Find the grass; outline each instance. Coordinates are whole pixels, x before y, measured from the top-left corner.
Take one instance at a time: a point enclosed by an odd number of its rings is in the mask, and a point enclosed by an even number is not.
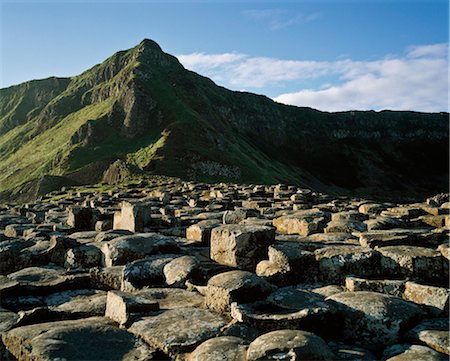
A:
[[[59,153],[68,151],[72,146],[70,143],[70,139],[75,132],[85,123],[89,120],[103,116],[109,111],[112,103],[112,99],[108,99],[110,100],[89,106],[69,115],[53,127],[45,131],[25,144],[13,154],[8,154],[2,157],[0,165],[0,189],[6,189],[14,187],[32,179],[51,173],[58,175],[63,172],[63,168],[61,164],[57,164],[54,169],[53,162]],[[5,136],[11,136],[8,132]]]

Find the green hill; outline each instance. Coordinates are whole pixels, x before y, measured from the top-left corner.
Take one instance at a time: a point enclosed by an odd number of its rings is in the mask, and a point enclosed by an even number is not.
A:
[[[145,172],[175,176],[187,179],[256,183],[293,183],[326,192],[361,194],[382,197],[395,195],[422,196],[448,189],[448,114],[382,111],[330,113],[279,104],[264,96],[227,90],[214,84],[211,80],[183,68],[176,58],[163,52],[154,41],[145,40],[133,49],[116,53],[104,62],[73,78],[53,78],[32,81],[0,90],[0,189],[4,197],[14,197],[21,192],[30,192],[31,186],[42,179],[57,179],[54,188],[66,184],[85,184],[99,182],[108,166],[118,159]]]

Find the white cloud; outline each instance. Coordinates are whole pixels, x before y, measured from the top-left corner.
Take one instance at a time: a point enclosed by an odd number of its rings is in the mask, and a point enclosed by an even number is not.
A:
[[[248,18],[253,20],[266,22],[271,30],[277,30],[289,27],[294,25],[298,25],[310,22],[315,20],[319,18],[321,14],[317,13],[306,14],[299,12],[292,12],[285,9],[273,8],[271,9],[252,9],[243,11],[242,14]]]
[[[355,61],[350,59],[333,61],[307,61],[287,60],[263,57],[252,57],[238,53],[211,54],[197,53],[179,56],[180,61],[188,68],[210,77],[222,85],[237,89],[252,88],[264,93],[271,87],[291,85],[297,87],[299,91],[281,94],[273,98],[280,103],[302,106],[308,106],[322,110],[331,111],[376,109],[374,110],[389,109],[425,111],[448,111],[448,43],[409,47],[403,56],[391,56],[376,60],[366,61]],[[312,79],[319,83],[316,88],[306,90],[304,84]]]
[[[414,58],[423,57],[448,57],[448,43],[441,43],[437,44],[418,46],[413,46],[409,48],[407,53],[408,57]]]
[[[216,68],[223,65],[235,62],[242,59],[246,57],[246,55],[233,52],[232,53],[212,54],[199,53],[195,53],[183,55],[178,56],[179,61],[187,68],[196,68],[211,69]]]

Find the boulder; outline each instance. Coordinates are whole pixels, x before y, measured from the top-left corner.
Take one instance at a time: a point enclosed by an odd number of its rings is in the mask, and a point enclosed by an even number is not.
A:
[[[101,247],[104,257],[105,266],[107,267],[119,265],[123,265],[131,261],[144,258],[150,255],[158,253],[176,253],[178,250],[178,246],[173,238],[157,234],[158,233],[138,233],[128,236],[122,236],[107,242],[104,242]]]
[[[347,276],[345,280],[345,286],[347,290],[352,292],[359,291],[366,291],[377,292],[399,297],[402,297],[405,287],[405,280],[376,279],[370,279],[362,278],[351,276]]]
[[[442,257],[441,253],[435,250],[423,247],[407,246],[390,246],[377,249],[381,255],[381,268],[383,273],[395,276],[412,277],[422,280],[436,282],[440,281],[447,283],[448,277],[448,260]]]
[[[415,282],[409,281],[405,283],[404,298],[408,300],[418,304],[427,306],[431,308],[434,313],[448,312],[449,308],[449,294],[450,290],[448,288],[419,284]]]
[[[2,339],[9,352],[18,359],[23,360],[133,360],[139,361],[160,359],[154,350],[127,331],[114,326],[113,322],[101,317],[94,317],[80,320],[69,320],[31,325],[15,328],[3,334]]]
[[[220,336],[208,340],[199,345],[190,355],[188,359],[190,361],[225,361],[223,360],[232,361],[246,361],[246,354],[247,348],[241,338],[230,336]]]
[[[178,255],[168,254],[163,255],[159,254],[160,255],[155,255],[142,259],[137,260],[126,264],[123,268],[121,281],[122,281],[120,289],[123,291],[132,291],[148,286],[152,287],[165,285],[164,267],[169,263],[178,257]]]
[[[339,283],[344,281],[347,275],[368,276],[376,275],[379,267],[379,258],[377,253],[369,249],[350,245],[348,246],[331,246],[316,250],[314,253],[318,264],[318,275],[319,279],[329,282]]]
[[[105,316],[116,322],[121,326],[125,325],[129,322],[131,318],[135,317],[140,314],[144,314],[159,310],[159,304],[155,301],[139,295],[133,295],[125,292],[117,291],[108,291]]]
[[[324,340],[312,333],[299,330],[277,330],[261,335],[250,344],[247,351],[247,361],[279,360],[329,360],[334,359],[334,354],[327,345]]]
[[[230,271],[228,272],[221,273],[211,278],[208,282],[206,290],[206,304],[208,308],[220,313],[226,313],[230,311],[231,302],[248,303],[264,297],[271,293],[275,287],[263,279],[250,272],[244,271]]]
[[[212,231],[210,252],[211,258],[218,263],[239,268],[245,270],[254,271],[258,262],[266,258],[269,245],[273,243],[275,238],[275,231],[272,227],[248,225],[225,225],[213,229]]]
[[[231,304],[231,316],[237,321],[242,322],[261,331],[269,331],[281,329],[300,329],[314,332],[320,334],[327,334],[334,324],[333,307],[330,303],[325,302],[325,297],[298,287],[294,286],[281,288],[269,295],[266,301],[262,300],[257,302],[244,304],[235,302]]]
[[[221,224],[216,220],[204,220],[190,226],[186,230],[186,238],[192,240],[199,242],[206,245],[210,243],[212,230]]]
[[[345,292],[333,295],[326,300],[332,302],[342,320],[341,333],[344,340],[353,342],[370,350],[378,350],[388,345],[396,343],[399,339],[401,330],[416,322],[423,315],[423,311],[415,304],[396,297],[373,292]]]
[[[437,319],[430,319],[424,320],[406,333],[404,339],[412,343],[418,343],[423,344],[435,350],[436,351],[450,355],[449,325],[448,318],[439,318]]]
[[[195,278],[200,278],[200,268],[199,270],[200,263],[196,257],[186,255],[174,259],[165,265],[163,269],[165,280],[167,284],[176,287],[183,287],[186,281]]]
[[[278,232],[282,233],[291,234],[297,234],[305,236],[315,233],[321,233],[329,220],[329,215],[317,209],[313,209],[309,210],[299,211],[292,215],[288,215],[279,217],[273,220],[273,224],[276,228]]]
[[[131,325],[129,331],[143,339],[151,346],[157,348],[170,355],[192,351],[198,345],[204,341],[219,334],[220,330],[226,323],[222,317],[208,310],[187,307],[189,308],[178,308],[165,311],[157,315],[145,317]]]

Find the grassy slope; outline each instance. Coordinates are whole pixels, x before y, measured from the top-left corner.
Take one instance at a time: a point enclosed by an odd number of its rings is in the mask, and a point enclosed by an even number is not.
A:
[[[88,106],[74,113],[70,114],[53,127],[43,132],[26,143],[17,151],[11,155],[8,154],[0,158],[0,188],[5,189],[15,187],[32,179],[40,177],[46,174],[61,174],[65,171],[57,165],[53,164],[55,159],[58,154],[70,152],[73,145],[70,144],[70,139],[80,126],[89,120],[98,118],[106,114],[110,109],[111,105],[111,101],[106,101],[94,105]],[[8,132],[0,141],[11,136]]]
[[[42,99],[37,109],[32,102],[23,102],[22,113],[27,115],[12,130],[0,134],[0,191],[46,174],[60,175],[79,171],[94,162],[122,157],[144,169],[158,173],[182,177],[194,177],[206,181],[231,180],[219,175],[191,174],[191,164],[212,161],[227,166],[237,166],[241,172],[241,178],[232,180],[259,183],[287,182],[324,190],[348,188],[358,189],[365,182],[370,183],[378,176],[381,188],[392,180],[399,181],[395,170],[400,169],[405,173],[400,183],[407,184],[410,177],[412,186],[419,173],[407,167],[413,157],[420,160],[424,177],[434,168],[442,170],[437,155],[441,153],[445,139],[438,144],[432,140],[408,149],[394,142],[378,149],[375,143],[359,139],[358,131],[379,132],[381,139],[396,132],[408,132],[408,128],[425,127],[427,120],[416,114],[363,112],[329,114],[306,108],[290,107],[275,103],[268,98],[247,93],[233,92],[217,86],[211,80],[185,70],[174,57],[161,53],[153,44],[143,50],[141,44],[136,48],[115,54],[104,62],[63,84],[46,104]],[[121,130],[123,118],[135,116],[134,102],[140,102],[137,107],[145,112],[147,101],[157,104],[153,119],[145,119],[142,130],[131,137],[123,136]],[[15,95],[12,91],[0,101],[0,116],[4,124],[11,121],[13,112],[19,113],[13,104],[25,96],[22,90]],[[95,141],[73,144],[69,142],[73,134],[88,123],[96,135]],[[338,141],[331,133],[337,129],[354,134],[353,138]],[[422,152],[431,146],[437,150]],[[386,171],[386,180],[379,175]],[[141,121],[142,115],[132,121]],[[136,86],[127,96],[131,86]],[[159,120],[155,114],[163,114]],[[123,113],[117,112],[118,105]],[[398,126],[404,122],[404,129]],[[436,179],[430,176],[430,183]]]

